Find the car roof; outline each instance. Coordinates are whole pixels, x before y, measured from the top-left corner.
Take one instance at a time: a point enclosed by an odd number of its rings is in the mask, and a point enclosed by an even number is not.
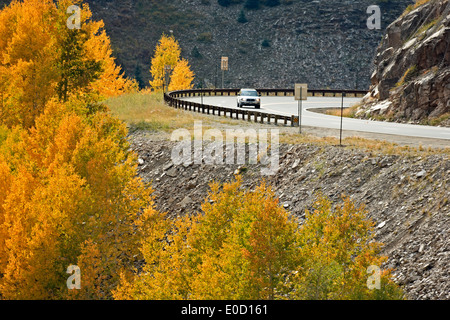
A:
[[[242,88],[241,91],[245,90],[246,91],[258,91],[256,89],[250,88]]]

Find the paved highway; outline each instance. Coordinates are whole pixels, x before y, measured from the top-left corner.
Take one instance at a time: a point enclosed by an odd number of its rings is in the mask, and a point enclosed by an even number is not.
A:
[[[450,140],[450,128],[417,125],[388,122],[364,120],[348,118],[343,118],[343,129],[347,130],[397,135],[428,138],[442,139],[446,139]],[[302,125],[316,127],[336,129],[340,129],[340,117],[328,115],[310,111],[315,108],[339,108],[341,105],[341,97],[308,97],[308,100],[302,102]],[[289,116],[298,114],[298,103],[293,97],[263,96],[261,99],[261,109],[258,111]],[[235,96],[205,96],[202,103],[206,104],[233,108],[237,108]],[[344,97],[344,107],[348,107],[359,102],[361,98],[356,98]],[[185,100],[200,103],[201,97],[191,97],[181,99]],[[253,109],[253,107],[243,107],[246,108]]]

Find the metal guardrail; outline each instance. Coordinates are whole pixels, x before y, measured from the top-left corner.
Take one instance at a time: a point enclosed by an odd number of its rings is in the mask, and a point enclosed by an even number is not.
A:
[[[241,89],[192,89],[186,90],[172,91],[164,94],[164,100],[166,104],[173,107],[190,111],[199,112],[209,114],[262,123],[266,123],[278,125],[280,124],[293,126],[298,124],[298,120],[296,115],[287,116],[275,114],[253,110],[247,110],[216,106],[192,102],[179,99],[184,97],[209,96],[236,96]],[[345,90],[323,89],[318,90],[314,89],[308,91],[308,96],[326,96],[337,97],[348,96],[361,97],[367,94],[367,91],[361,90]],[[264,89],[256,89],[263,96],[294,96],[294,89]]]

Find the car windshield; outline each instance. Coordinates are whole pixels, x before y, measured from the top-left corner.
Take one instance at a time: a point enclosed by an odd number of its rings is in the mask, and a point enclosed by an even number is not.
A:
[[[257,91],[251,90],[243,90],[245,91],[241,91],[241,95],[244,96],[258,96],[258,95]]]

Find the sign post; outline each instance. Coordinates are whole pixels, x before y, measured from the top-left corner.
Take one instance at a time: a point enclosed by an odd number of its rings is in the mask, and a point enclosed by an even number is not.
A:
[[[204,81],[202,77],[200,84],[201,93],[200,91],[201,96],[201,104],[203,107],[203,81]]]
[[[342,136],[343,120],[343,111],[344,99],[345,93],[343,92],[342,91],[341,107],[341,111],[340,132],[340,146],[342,146]]]
[[[228,71],[228,57],[222,57],[221,60],[222,79],[222,90],[224,87],[224,72],[227,71]]]
[[[307,100],[307,96],[308,88],[307,84],[295,84],[295,100],[299,101],[298,102],[298,108],[299,128],[299,133],[301,133],[301,126],[302,102],[303,100]]]

